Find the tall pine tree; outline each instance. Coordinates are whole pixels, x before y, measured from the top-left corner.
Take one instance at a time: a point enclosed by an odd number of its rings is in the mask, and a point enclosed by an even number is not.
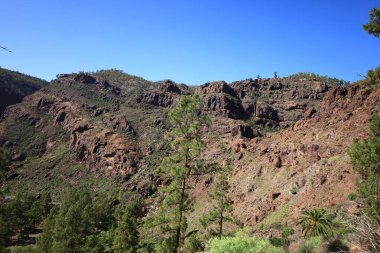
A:
[[[224,235],[224,229],[227,222],[237,225],[241,225],[236,218],[234,218],[232,214],[233,208],[232,202],[229,196],[229,192],[230,186],[228,181],[228,177],[232,169],[232,163],[231,159],[227,159],[222,167],[218,164],[215,166],[216,170],[214,178],[211,189],[209,193],[209,198],[213,204],[213,208],[200,219],[201,223],[204,228],[208,230],[208,233],[212,236],[216,236],[220,238]]]
[[[171,154],[163,159],[159,168],[160,174],[170,178],[170,184],[160,189],[162,197],[159,203],[157,212],[153,218],[152,225],[158,227],[159,236],[156,238],[159,240],[156,246],[156,251],[161,252],[171,252],[176,253],[181,251],[186,237],[193,233],[187,233],[187,216],[192,208],[193,203],[189,195],[190,186],[188,181],[193,174],[203,174],[203,167],[199,158],[205,146],[202,140],[202,127],[208,126],[209,122],[208,118],[200,114],[203,104],[200,96],[195,94],[190,96],[182,96],[176,107],[171,110],[168,115],[174,129],[168,135],[171,145]]]

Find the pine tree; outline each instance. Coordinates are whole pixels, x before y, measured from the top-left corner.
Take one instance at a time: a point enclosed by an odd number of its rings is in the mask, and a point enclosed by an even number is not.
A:
[[[376,216],[380,215],[380,116],[375,115],[370,122],[370,127],[371,137],[367,140],[358,141],[354,140],[349,152],[353,168],[361,175],[362,180],[359,184],[359,193],[366,198],[366,208],[369,214]]]
[[[139,233],[138,229],[141,223],[141,219],[144,213],[144,204],[140,201],[135,200],[128,204],[125,212],[122,216],[118,224],[115,234],[114,244],[114,248],[116,253],[136,253],[139,247]]]
[[[373,35],[376,37],[380,37],[380,8],[375,8],[371,10],[370,15],[370,19],[368,23],[363,26],[363,27],[368,33]]]
[[[55,221],[55,217],[56,215],[57,209],[53,208],[50,212],[46,219],[43,221],[43,225],[42,229],[43,233],[38,237],[37,238],[37,246],[39,250],[43,253],[48,253],[52,252],[53,237]]]
[[[174,129],[168,135],[171,141],[171,154],[163,159],[159,168],[160,174],[169,177],[171,182],[160,190],[162,197],[159,203],[158,210],[153,218],[152,225],[159,228],[159,241],[156,246],[156,251],[161,252],[172,252],[176,253],[180,251],[184,243],[185,238],[192,233],[186,234],[187,228],[187,215],[192,208],[193,203],[189,195],[189,178],[194,174],[203,174],[203,168],[199,158],[204,148],[204,144],[201,138],[202,127],[208,125],[208,118],[199,114],[203,104],[199,95],[193,95],[189,96],[182,96],[176,107],[171,110],[168,115]]]
[[[223,230],[225,223],[228,222],[235,224],[238,224],[237,220],[232,215],[233,208],[231,198],[228,196],[230,187],[228,180],[228,176],[231,170],[231,161],[229,160],[225,166],[216,165],[217,169],[212,185],[212,189],[210,190],[209,197],[213,204],[212,210],[201,218],[201,223],[204,228],[208,229],[208,233],[212,236],[217,236],[220,238],[224,235]],[[217,228],[214,227],[215,223],[217,224]]]
[[[80,247],[84,244],[84,240],[87,235],[91,234],[91,227],[93,212],[92,199],[89,192],[84,190],[75,190],[66,195],[58,212],[54,222],[52,252],[57,253],[74,253],[81,252]]]

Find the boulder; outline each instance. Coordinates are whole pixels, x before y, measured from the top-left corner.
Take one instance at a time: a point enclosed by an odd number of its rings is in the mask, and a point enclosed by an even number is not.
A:
[[[231,132],[233,136],[236,136],[250,139],[261,136],[261,134],[259,131],[255,130],[253,130],[251,126],[248,124],[241,124],[232,128]]]

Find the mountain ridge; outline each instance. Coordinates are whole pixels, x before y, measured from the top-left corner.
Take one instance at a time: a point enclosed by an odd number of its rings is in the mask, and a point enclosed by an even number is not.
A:
[[[379,92],[362,85],[335,86],[315,79],[308,80],[264,79],[248,79],[228,84],[222,81],[207,83],[201,86],[192,88],[167,80],[159,82],[150,82],[143,79],[120,73],[104,71],[92,74],[84,73],[61,75],[48,86],[27,97],[20,103],[7,108],[0,122],[0,145],[11,155],[12,164],[4,184],[10,187],[11,191],[24,190],[36,193],[43,191],[53,191],[58,199],[62,190],[80,184],[85,184],[100,193],[118,190],[145,197],[154,205],[154,193],[166,180],[156,176],[155,169],[167,151],[164,134],[170,127],[166,114],[176,103],[181,95],[197,93],[202,97],[205,103],[203,113],[211,117],[212,127],[204,136],[208,147],[204,159],[224,161],[218,147],[222,142],[234,156],[234,169],[230,177],[232,197],[236,216],[247,225],[263,224],[269,230],[287,216],[292,221],[301,210],[312,207],[345,205],[350,209],[355,210],[354,203],[347,201],[347,194],[353,191],[356,175],[350,166],[346,151],[354,138],[368,137],[368,123],[372,113],[378,110]],[[197,204],[192,217],[202,214],[207,205],[203,205],[211,178],[206,177],[192,179]],[[28,131],[27,136],[19,134]]]

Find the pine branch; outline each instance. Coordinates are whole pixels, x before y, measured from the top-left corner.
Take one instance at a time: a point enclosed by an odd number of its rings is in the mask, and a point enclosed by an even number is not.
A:
[[[0,46],[0,48],[10,53],[14,53],[6,47]]]

